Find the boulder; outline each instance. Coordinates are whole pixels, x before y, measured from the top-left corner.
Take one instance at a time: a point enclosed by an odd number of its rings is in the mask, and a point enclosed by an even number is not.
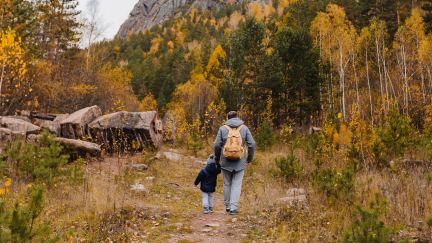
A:
[[[83,138],[88,135],[88,124],[95,120],[98,116],[99,118],[102,114],[101,109],[97,106],[92,106],[80,110],[70,114],[67,118],[60,122],[60,128],[61,132],[60,133],[62,137],[73,139],[79,139]]]
[[[24,133],[25,135],[30,134],[36,134],[40,132],[41,128],[26,121],[19,119],[8,117],[0,117],[0,127],[2,128],[6,128],[16,133]]]
[[[65,120],[65,119],[69,117],[69,114],[57,114],[55,119],[54,120],[54,121],[61,122]]]
[[[302,188],[292,188],[288,190],[287,195],[286,197],[280,198],[279,198],[278,202],[284,204],[291,206],[298,205],[305,205],[307,202],[306,191]]]
[[[0,147],[3,144],[7,143],[12,141],[12,131],[9,129],[4,128],[0,128]]]
[[[134,151],[142,150],[145,146],[159,147],[162,143],[162,123],[156,111],[142,112],[128,112],[122,111],[99,117],[88,125],[92,139],[98,143],[103,145],[109,152],[118,151],[122,152],[127,151]]]
[[[21,120],[31,123],[31,121],[29,117],[17,115],[18,116],[7,116],[5,117],[12,118]]]
[[[45,129],[56,136],[60,136],[61,134],[60,122],[56,121],[44,120],[38,119],[34,119],[34,124],[37,125],[43,129]]]

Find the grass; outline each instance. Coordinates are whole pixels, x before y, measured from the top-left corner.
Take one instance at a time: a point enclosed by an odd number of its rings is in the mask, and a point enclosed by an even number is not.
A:
[[[79,182],[58,181],[46,195],[46,206],[42,220],[46,222],[52,222],[52,228],[58,234],[62,241],[81,240],[92,242],[105,241],[129,241],[166,242],[171,236],[192,233],[190,216],[202,210],[199,189],[192,185],[195,177],[202,165],[194,164],[196,160],[186,156],[180,161],[169,161],[165,159],[152,160],[154,153],[149,152],[141,156],[129,156],[118,158],[110,158],[81,165],[84,172],[84,180]],[[352,224],[354,217],[354,204],[365,207],[376,193],[380,193],[387,201],[388,209],[381,220],[394,229],[408,230],[419,227],[425,232],[431,232],[431,227],[425,223],[432,214],[432,185],[429,171],[421,168],[394,171],[390,169],[380,170],[362,170],[355,175],[354,186],[354,203],[340,200],[331,203],[324,194],[316,191],[309,180],[311,173],[315,169],[314,158],[300,146],[294,148],[294,153],[303,169],[303,176],[289,182],[275,176],[270,172],[276,168],[275,159],[290,154],[292,147],[278,144],[265,151],[257,151],[254,163],[249,165],[245,177],[240,205],[239,225],[248,232],[243,242],[331,242],[341,240],[345,231]],[[303,188],[307,191],[308,204],[304,207],[291,207],[277,203],[277,199],[287,195],[287,190],[292,187]],[[142,173],[128,169],[128,163],[148,163],[150,168]],[[148,193],[135,193],[130,190],[130,184],[141,183],[148,189]],[[196,153],[200,160],[205,160],[211,150],[207,148]],[[13,197],[18,197],[26,185],[15,185]],[[346,162],[334,158],[334,167]],[[219,176],[218,192],[222,191],[222,176]],[[193,154],[182,149],[181,154]],[[147,180],[152,176],[155,180]]]

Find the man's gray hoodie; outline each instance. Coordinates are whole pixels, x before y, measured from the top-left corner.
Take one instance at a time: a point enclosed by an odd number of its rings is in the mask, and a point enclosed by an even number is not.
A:
[[[236,172],[244,170],[246,162],[252,162],[254,156],[254,152],[255,142],[251,133],[247,126],[243,126],[240,131],[243,142],[245,152],[241,160],[236,161],[232,161],[227,159],[223,156],[223,148],[227,140],[228,136],[228,130],[225,126],[220,127],[215,140],[214,145],[214,152],[216,161],[220,161],[222,169],[228,171],[232,172]],[[238,118],[233,118],[228,120],[225,124],[232,128],[236,128],[245,124],[242,120]]]

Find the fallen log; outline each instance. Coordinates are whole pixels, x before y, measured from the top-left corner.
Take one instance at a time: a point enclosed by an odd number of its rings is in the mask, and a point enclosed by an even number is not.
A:
[[[33,119],[39,119],[43,120],[54,121],[54,120],[56,117],[56,115],[52,114],[39,113],[37,112],[32,111],[30,114],[30,118]]]
[[[70,149],[77,152],[81,155],[88,155],[96,157],[100,157],[101,155],[101,147],[97,144],[80,140],[71,139],[63,138],[54,138],[55,141],[62,145],[67,149]]]
[[[142,112],[128,112],[122,111],[99,117],[88,125],[91,136],[94,141],[99,144],[110,153],[114,152],[137,151],[149,146],[154,147],[159,147],[162,143],[162,123],[156,111]]]

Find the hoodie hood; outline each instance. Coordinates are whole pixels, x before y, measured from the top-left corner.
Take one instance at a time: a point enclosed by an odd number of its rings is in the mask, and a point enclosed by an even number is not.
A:
[[[244,123],[241,119],[237,118],[233,118],[228,120],[227,120],[225,124],[226,125],[227,125],[232,128],[236,128],[244,124]]]
[[[215,158],[216,157],[212,154],[208,157],[207,161],[207,165],[213,164],[216,163]]]

